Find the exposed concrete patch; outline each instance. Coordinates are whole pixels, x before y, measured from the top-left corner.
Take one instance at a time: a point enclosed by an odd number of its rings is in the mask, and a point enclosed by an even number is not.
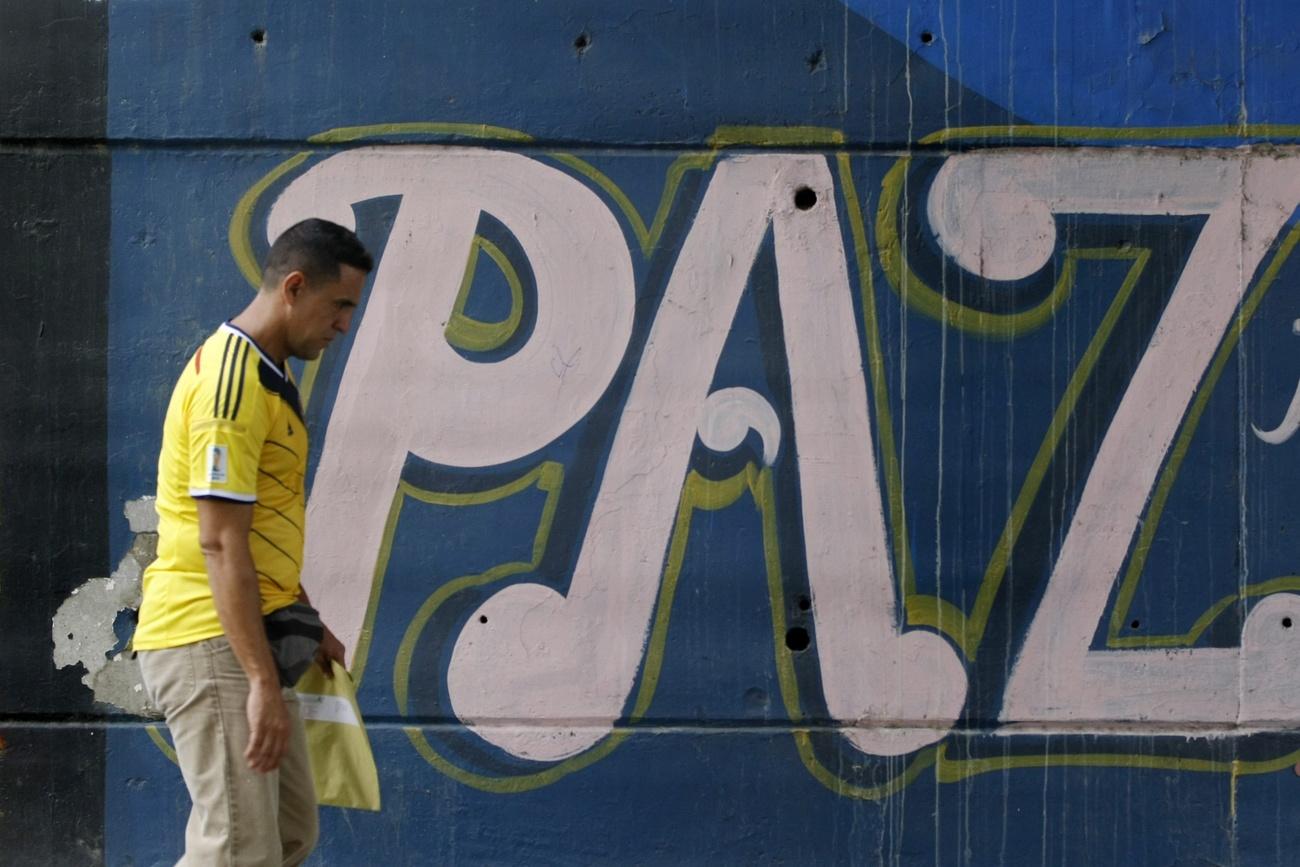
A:
[[[157,523],[153,496],[127,502],[124,511],[135,537],[134,543],[111,576],[92,578],[76,589],[60,607],[53,620],[54,662],[60,668],[82,665],[86,672],[81,681],[94,691],[96,701],[112,705],[131,714],[154,717],[160,714],[148,703],[137,662],[124,653],[111,654],[119,642],[113,625],[121,612],[138,609],[141,599],[141,579],[145,568],[156,557]]]
[[[137,534],[146,533],[157,534],[158,518],[155,506],[156,497],[148,496],[127,502],[124,507],[124,513],[132,532]]]

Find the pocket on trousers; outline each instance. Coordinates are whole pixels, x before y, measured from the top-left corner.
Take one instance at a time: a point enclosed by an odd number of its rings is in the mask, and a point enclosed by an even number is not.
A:
[[[139,663],[146,694],[151,704],[169,718],[175,709],[190,698],[194,689],[193,663],[190,646],[160,650],[139,651]]]

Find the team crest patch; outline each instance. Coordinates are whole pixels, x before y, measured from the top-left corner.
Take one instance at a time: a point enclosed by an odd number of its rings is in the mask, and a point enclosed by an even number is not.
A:
[[[228,448],[223,445],[209,445],[208,450],[208,457],[207,462],[209,483],[226,483],[228,479]]]

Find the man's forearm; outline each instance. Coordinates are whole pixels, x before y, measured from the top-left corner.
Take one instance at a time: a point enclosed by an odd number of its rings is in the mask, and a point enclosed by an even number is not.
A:
[[[236,545],[234,550],[224,548],[206,555],[209,577],[218,616],[233,651],[251,683],[278,684],[279,676],[266,635],[261,613],[261,600],[257,576],[247,545],[241,552]]]

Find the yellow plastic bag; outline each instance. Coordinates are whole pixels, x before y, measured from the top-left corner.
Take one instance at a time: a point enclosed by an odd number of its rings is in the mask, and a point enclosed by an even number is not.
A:
[[[319,804],[376,811],[380,810],[380,793],[376,766],[355,695],[355,686],[348,672],[336,662],[332,662],[333,678],[327,677],[318,665],[313,664],[296,686],[305,727],[309,754]]]

